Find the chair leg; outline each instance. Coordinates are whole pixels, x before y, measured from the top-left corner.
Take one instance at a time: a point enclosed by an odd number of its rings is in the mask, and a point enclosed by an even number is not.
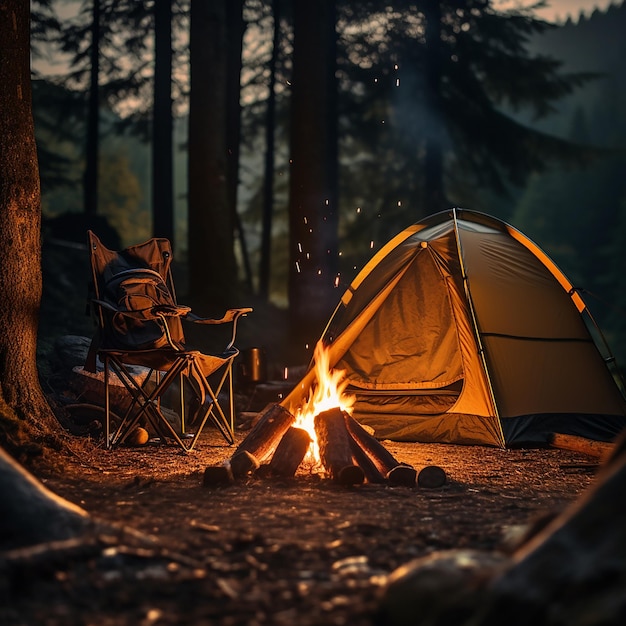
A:
[[[231,433],[234,433],[234,390],[233,383],[232,360],[228,367],[228,374],[229,396],[229,407],[230,429]]]
[[[110,448],[123,442],[131,431],[144,417],[164,443],[170,438],[187,453],[193,449],[207,421],[211,420],[229,445],[234,444],[234,401],[232,367],[232,360],[227,363],[219,378],[218,384],[212,386],[203,374],[199,365],[191,355],[184,357],[165,373],[156,372],[156,384],[153,390],[148,392],[148,385],[152,370],[140,385],[115,354],[104,354],[103,358],[105,365],[105,404],[106,422],[105,427],[106,447]],[[113,430],[110,415],[110,386],[112,373],[115,373],[130,395],[130,404],[119,424]],[[193,436],[189,442],[183,441],[187,424],[185,408],[185,398],[184,383],[187,378],[194,383],[190,386],[198,396],[204,410],[198,416],[200,421]],[[180,419],[181,429],[179,434],[161,411],[161,397],[177,377],[180,381]],[[218,396],[223,388],[228,391],[228,417],[218,400]]]
[[[218,396],[226,380],[229,370],[230,364],[222,375],[218,384],[214,390],[202,373],[200,368],[196,362],[192,359],[191,364],[194,373],[193,378],[202,386],[201,395],[208,396],[211,402],[208,405],[194,436],[188,448],[191,450],[194,446],[207,420],[211,419],[212,423],[216,426],[229,445],[234,443],[233,431],[230,426],[232,422],[232,396],[229,397],[229,405],[231,408],[231,419],[227,418],[218,400]]]
[[[157,375],[155,388],[150,393],[146,389],[149,377],[152,373],[139,385],[119,361],[112,356],[110,360],[113,365],[118,377],[124,385],[131,397],[131,403],[124,416],[112,439],[112,445],[122,443],[134,426],[138,424],[142,416],[145,416],[163,442],[169,437],[173,439],[184,449],[186,449],[179,435],[162,413],[160,409],[160,399],[162,395],[185,367],[186,363],[182,362],[170,369],[163,377]]]
[[[109,381],[109,359],[107,355],[104,355],[104,377],[105,409],[105,446],[108,450],[111,446],[110,408]]]
[[[186,432],[186,421],[185,398],[185,394],[184,387],[185,379],[184,374],[182,371],[179,376],[179,384],[180,392],[179,396],[180,404],[180,411],[181,433],[181,437],[184,437]]]

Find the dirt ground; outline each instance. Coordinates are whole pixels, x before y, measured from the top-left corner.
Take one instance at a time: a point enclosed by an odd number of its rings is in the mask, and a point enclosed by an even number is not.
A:
[[[100,520],[130,527],[148,538],[151,543],[102,536],[95,546],[61,547],[31,560],[13,572],[7,602],[0,609],[1,625],[148,625],[155,624],[242,625],[271,624],[288,626],[331,625],[367,626],[375,623],[376,601],[389,573],[416,557],[451,548],[502,549],[519,528],[546,512],[562,509],[594,481],[596,467],[594,458],[559,449],[502,450],[483,447],[383,442],[396,458],[419,469],[434,464],[446,470],[447,484],[435,489],[367,485],[346,488],[318,475],[299,473],[294,479],[256,478],[211,488],[203,487],[204,469],[228,459],[234,450],[208,430],[193,453],[185,456],[176,447],[157,445],[131,448],[79,450],[63,475],[45,479],[46,486]]]

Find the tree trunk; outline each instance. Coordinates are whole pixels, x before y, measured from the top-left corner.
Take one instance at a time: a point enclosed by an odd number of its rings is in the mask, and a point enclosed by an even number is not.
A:
[[[35,433],[51,435],[56,422],[40,387],[36,361],[37,328],[42,288],[40,233],[40,190],[31,101],[29,23],[29,1],[0,4],[0,225],[0,403],[0,410],[4,419],[0,420],[0,443],[13,454],[19,456],[22,431],[26,430],[27,438],[34,438]]]
[[[289,278],[290,343],[298,359],[305,361],[310,358],[313,348],[336,301],[334,282],[336,275],[337,244],[336,199],[336,175],[335,90],[335,33],[333,2],[329,0],[310,2],[306,0],[294,0],[294,41],[291,116],[289,204],[289,237],[290,255]]]
[[[273,0],[272,4],[273,14],[273,42],[269,70],[269,90],[267,104],[265,127],[266,147],[265,151],[264,170],[263,207],[262,217],[261,246],[259,269],[259,294],[265,301],[269,301],[270,289],[271,261],[271,252],[274,194],[275,140],[275,133],[276,119],[275,115],[276,103],[275,85],[276,81],[276,68],[280,43],[280,21],[281,17],[280,6],[281,0]]]
[[[441,30],[441,8],[439,2],[430,2],[425,4],[425,81],[426,87],[424,95],[425,101],[425,110],[430,122],[427,126],[424,148],[423,174],[425,215],[447,209],[444,185],[443,150],[444,135],[441,100],[442,57]]]
[[[228,46],[227,57],[227,67],[226,105],[227,117],[226,122],[228,173],[228,183],[229,205],[233,218],[233,223],[239,242],[247,290],[252,291],[252,272],[250,264],[248,248],[243,225],[237,210],[238,198],[241,122],[241,106],[240,102],[243,37],[245,29],[245,23],[243,17],[243,0],[230,0],[226,5],[226,26]]]
[[[172,0],[161,0],[154,3],[155,29],[155,57],[153,123],[152,142],[152,216],[153,220],[152,231],[154,236],[167,238],[175,246],[173,171],[173,125],[171,87],[172,73]]]
[[[229,166],[227,138],[227,73],[228,53],[226,19],[226,0],[207,0],[191,4],[190,60],[191,66],[191,81],[188,144],[188,200],[189,204],[188,241],[189,284],[191,302],[202,309],[204,314],[212,314],[215,310],[234,305],[237,292],[237,276],[234,252],[234,227],[233,212],[230,206]]]
[[[100,36],[100,0],[93,0],[90,58],[91,62],[90,73],[90,82],[88,96],[87,121],[86,154],[84,180],[84,212],[92,220],[97,213],[98,196],[99,138],[99,58]]]

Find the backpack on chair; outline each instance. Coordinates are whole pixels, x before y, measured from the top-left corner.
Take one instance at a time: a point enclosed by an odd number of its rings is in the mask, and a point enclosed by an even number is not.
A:
[[[179,350],[184,348],[184,337],[179,317],[191,311],[189,307],[178,305],[174,300],[165,282],[159,273],[147,268],[130,268],[114,274],[105,282],[101,299],[96,301],[102,306],[103,314],[110,316],[111,323],[105,325],[105,333],[101,340],[100,347],[124,350],[160,349],[168,346]]]

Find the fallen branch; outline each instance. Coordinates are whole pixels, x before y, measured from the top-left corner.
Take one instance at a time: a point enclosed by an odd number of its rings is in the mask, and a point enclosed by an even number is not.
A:
[[[608,458],[614,447],[613,443],[602,442],[589,439],[578,436],[569,435],[558,433],[553,433],[550,438],[550,445],[555,448],[574,451],[603,460]]]

